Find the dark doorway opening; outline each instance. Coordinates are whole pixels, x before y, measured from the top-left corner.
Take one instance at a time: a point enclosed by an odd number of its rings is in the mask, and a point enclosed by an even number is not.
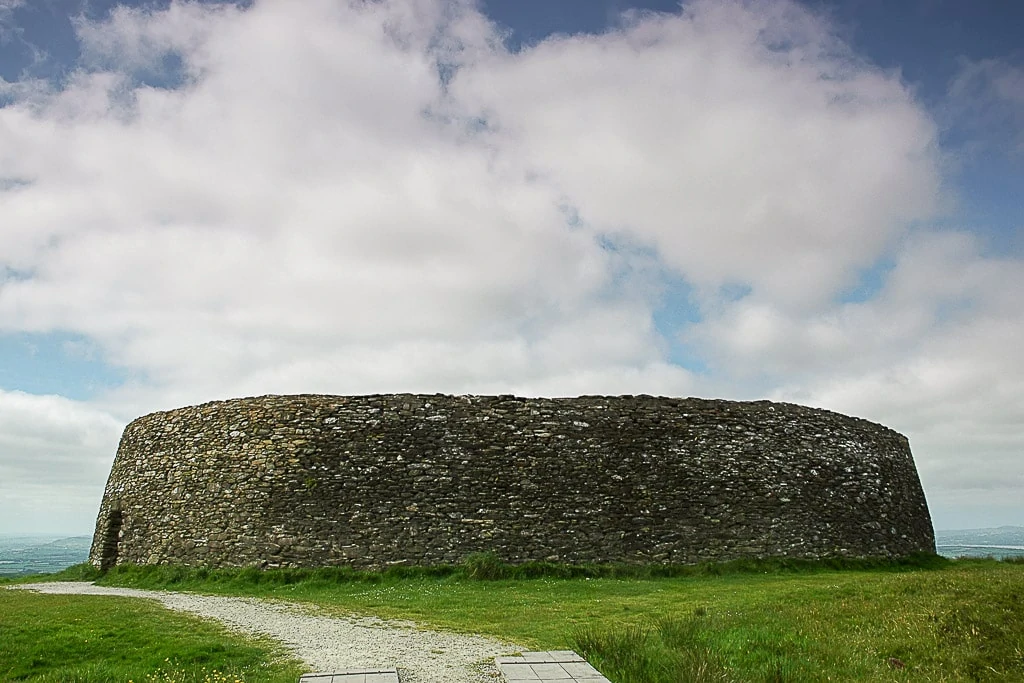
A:
[[[101,571],[105,571],[116,564],[118,557],[121,529],[123,521],[123,517],[121,509],[115,509],[110,511],[103,537],[103,542],[101,550],[100,565]]]

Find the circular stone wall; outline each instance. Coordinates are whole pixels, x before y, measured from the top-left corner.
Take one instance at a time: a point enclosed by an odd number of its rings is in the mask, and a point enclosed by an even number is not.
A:
[[[934,550],[933,529],[907,438],[880,425],[836,413],[789,404],[632,396],[531,399],[502,396],[396,395],[350,396],[298,395],[235,399],[151,414],[131,422],[124,432],[102,501],[90,559],[95,565],[173,563],[210,566],[349,566],[372,569],[397,563],[426,565],[459,562],[472,552],[491,551],[507,561],[690,563],[746,557],[900,556]]]

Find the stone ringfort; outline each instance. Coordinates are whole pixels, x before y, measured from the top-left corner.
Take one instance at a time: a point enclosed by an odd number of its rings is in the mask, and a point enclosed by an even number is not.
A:
[[[121,563],[209,566],[305,567],[342,565],[360,568],[458,563],[474,552],[492,552],[509,563],[540,560],[574,563],[691,563],[754,557],[898,557],[935,550],[931,519],[906,437],[883,426],[832,412],[792,404],[637,396],[557,398],[393,394],[360,396],[292,395],[234,399],[150,414],[136,419],[125,428],[100,507],[90,560],[101,568]]]

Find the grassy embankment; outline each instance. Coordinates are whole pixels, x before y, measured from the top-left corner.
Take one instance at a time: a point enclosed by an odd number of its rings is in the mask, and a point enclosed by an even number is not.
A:
[[[663,570],[625,570],[621,568],[571,568],[541,565],[515,569],[478,557],[464,567],[427,570],[394,569],[383,574],[365,574],[344,570],[212,571],[165,567],[125,567],[109,572],[99,583],[275,598],[314,603],[339,614],[358,613],[413,620],[429,626],[503,637],[529,648],[573,648],[582,653],[617,683],[652,683],[698,681],[1024,681],[1024,563],[966,560],[952,562],[934,558],[894,565],[844,562],[838,570],[821,563],[765,562]],[[247,681],[272,680],[251,668],[243,672]]]

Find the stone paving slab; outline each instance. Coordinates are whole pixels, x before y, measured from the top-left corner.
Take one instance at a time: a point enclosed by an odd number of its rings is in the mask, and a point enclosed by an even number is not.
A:
[[[350,670],[332,673],[315,673],[305,674],[299,679],[299,683],[401,683],[396,669],[390,669],[368,669]]]
[[[517,656],[502,656],[495,659],[499,670],[508,683],[612,683],[577,653],[570,651],[542,651],[540,652],[525,652]]]

